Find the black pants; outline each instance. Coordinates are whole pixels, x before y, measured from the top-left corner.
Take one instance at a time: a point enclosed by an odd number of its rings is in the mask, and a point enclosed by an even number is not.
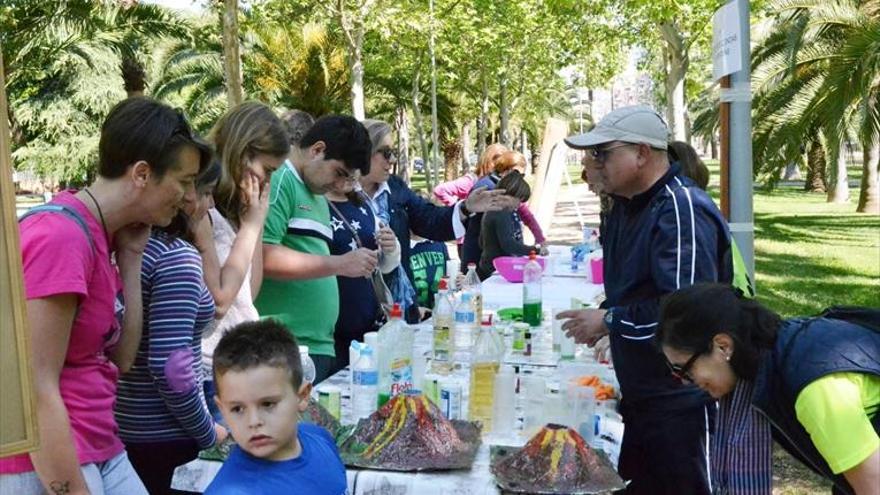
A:
[[[126,443],[125,446],[128,457],[138,475],[151,495],[182,494],[187,493],[170,489],[175,468],[191,461],[197,457],[199,450],[198,446],[194,440],[180,440],[152,443]]]
[[[619,492],[628,495],[711,495],[707,463],[708,441],[707,426],[712,424],[714,416],[710,405],[673,412],[626,411],[624,415],[625,428],[618,470],[624,480],[632,480],[625,491]]]

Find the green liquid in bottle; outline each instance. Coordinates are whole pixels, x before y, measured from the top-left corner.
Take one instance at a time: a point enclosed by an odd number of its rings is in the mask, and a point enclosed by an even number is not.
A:
[[[540,302],[532,302],[524,303],[523,308],[523,321],[533,327],[541,326],[542,312],[542,303]]]

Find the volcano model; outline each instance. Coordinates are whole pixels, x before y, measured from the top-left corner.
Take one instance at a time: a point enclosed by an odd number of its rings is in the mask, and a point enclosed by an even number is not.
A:
[[[322,427],[329,431],[332,436],[336,437],[340,430],[341,426],[339,421],[324,407],[314,398],[310,396],[308,406],[301,416],[301,422],[311,423]]]
[[[341,439],[340,452],[346,465],[385,470],[406,471],[470,469],[480,443],[480,427],[474,423],[456,420],[448,421],[433,403],[421,394],[405,394],[396,396],[367,418],[361,419],[356,427],[348,437]]]
[[[550,494],[588,494],[610,492],[615,490],[624,489],[625,485],[603,454],[599,454],[590,448],[576,431],[560,425],[548,424],[529,440],[527,444],[520,449],[497,449],[491,465],[491,470],[500,486],[507,491],[523,493]]]

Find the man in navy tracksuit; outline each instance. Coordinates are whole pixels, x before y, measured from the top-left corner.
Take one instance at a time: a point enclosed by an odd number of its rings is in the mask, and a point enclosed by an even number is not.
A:
[[[700,281],[731,282],[732,274],[729,231],[726,222],[709,196],[681,173],[677,165],[671,166],[667,155],[668,128],[662,118],[648,106],[619,108],[605,116],[591,132],[566,138],[569,147],[586,150],[586,159],[599,169],[603,190],[611,194],[614,204],[604,221],[603,241],[606,300],[600,309],[563,312],[559,318],[571,318],[562,327],[579,342],[592,345],[600,338],[609,334],[611,352],[622,395],[620,410],[626,424],[618,469],[624,479],[631,480],[626,494],[711,494],[711,482],[708,470],[708,436],[716,408],[711,398],[693,385],[680,384],[671,374],[665,359],[653,342],[662,296]]]

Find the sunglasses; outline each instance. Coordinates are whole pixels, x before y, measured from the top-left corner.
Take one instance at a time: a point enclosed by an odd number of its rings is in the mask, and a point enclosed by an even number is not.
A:
[[[393,161],[396,157],[396,152],[390,148],[385,147],[376,151],[376,153],[381,153],[385,160],[389,161]]]
[[[677,365],[672,363],[667,359],[666,361],[672,375],[681,382],[688,382],[693,383],[694,381],[690,371],[695,362],[703,353],[697,352],[692,355],[685,363],[684,365]]]
[[[592,159],[600,166],[604,166],[612,151],[621,148],[635,146],[639,146],[634,143],[624,143],[618,145],[601,148],[596,147],[588,149],[587,152]]]

